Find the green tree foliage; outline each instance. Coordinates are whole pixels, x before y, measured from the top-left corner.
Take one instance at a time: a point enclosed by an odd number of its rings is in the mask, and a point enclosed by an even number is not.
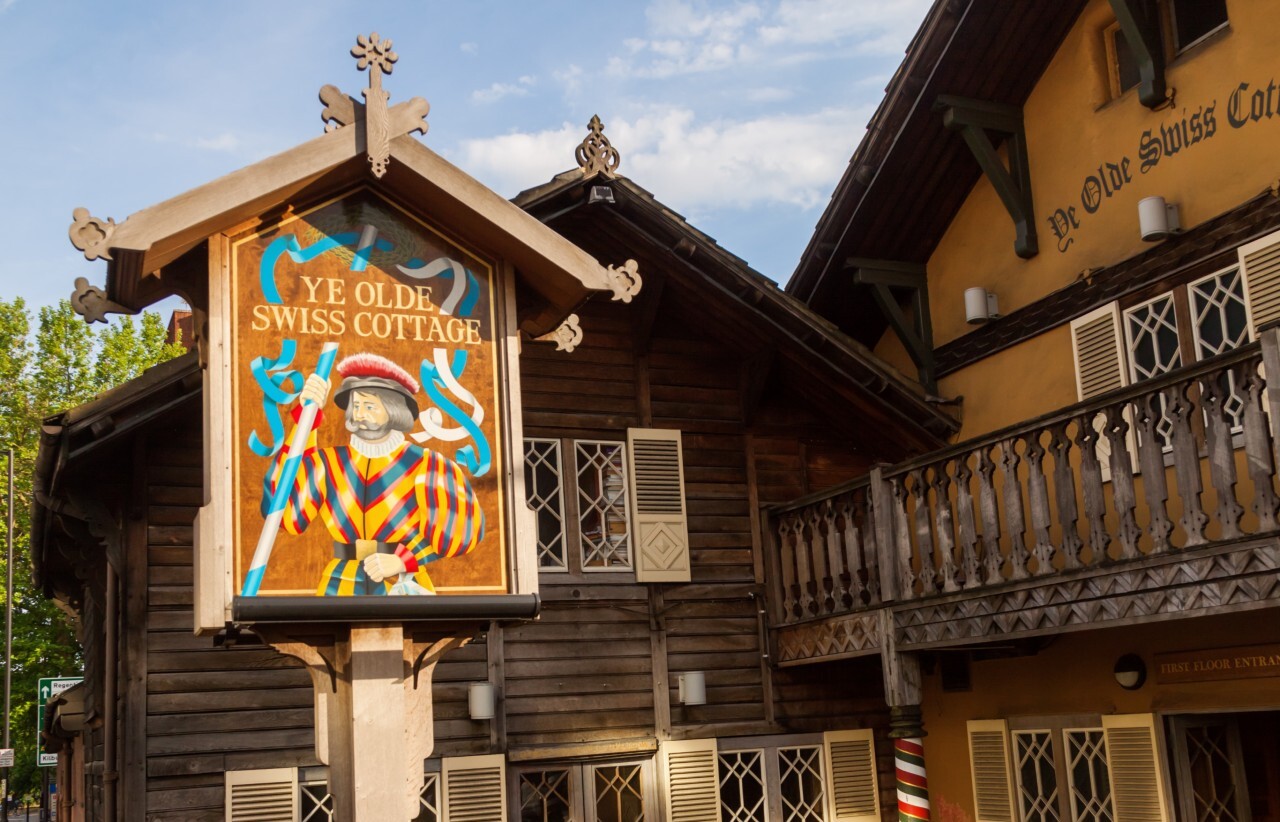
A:
[[[16,765],[10,772],[10,792],[21,797],[39,790],[41,776],[36,763],[38,711],[36,692],[39,677],[80,675],[84,666],[74,627],[67,615],[35,588],[31,575],[30,540],[31,483],[42,421],[137,376],[152,366],[185,352],[181,343],[167,344],[165,328],[159,314],[144,313],[139,322],[124,317],[96,332],[73,312],[68,301],[40,308],[36,324],[22,298],[0,302],[0,463],[4,462],[4,449],[12,446],[15,484],[14,517],[14,571],[11,745],[16,751]],[[0,472],[0,500],[4,494],[5,475]]]

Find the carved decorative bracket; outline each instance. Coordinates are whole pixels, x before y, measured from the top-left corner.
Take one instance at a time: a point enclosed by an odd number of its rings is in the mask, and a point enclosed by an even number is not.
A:
[[[1021,110],[1017,107],[941,94],[935,103],[934,110],[942,113],[945,127],[960,133],[1011,216],[1016,229],[1015,254],[1025,259],[1037,255],[1038,249],[1026,141]],[[987,131],[1004,135],[1008,149],[1009,167],[1005,167]]]
[[[556,343],[556,350],[561,351],[572,352],[581,342],[583,338],[583,332],[579,323],[579,316],[575,313],[569,315],[553,332],[534,338],[539,341],[552,341]]]
[[[357,44],[351,51],[360,70],[368,68],[370,75],[369,87],[361,91],[366,102],[360,103],[333,85],[325,85],[320,89],[319,98],[324,105],[321,115],[326,133],[364,121],[367,151],[372,173],[379,178],[385,174],[390,155],[389,141],[406,134],[428,132],[428,124],[425,119],[430,109],[429,103],[421,97],[415,97],[388,108],[389,94],[381,86],[381,76],[390,74],[399,56],[393,51],[391,39],[381,39],[376,31],[367,37],[357,36]]]
[[[111,260],[108,244],[117,227],[115,222],[111,217],[104,221],[91,215],[86,208],[79,207],[73,210],[73,222],[69,229],[69,238],[73,246],[84,253],[85,258],[90,261],[101,259]]]
[[[608,266],[607,270],[610,276],[610,283],[613,294],[612,300],[628,303],[640,292],[643,282],[638,272],[638,262],[633,259],[628,259],[621,267]]]
[[[576,149],[575,154],[578,165],[583,171],[584,177],[590,177],[596,174],[601,174],[613,178],[620,163],[620,155],[603,133],[604,126],[598,115],[593,115],[588,126],[589,134]]]
[[[1110,4],[1139,69],[1139,100],[1145,106],[1154,110],[1170,104],[1165,75],[1165,58],[1159,12],[1154,3],[1143,0],[1109,0]]]
[[[845,264],[852,271],[854,283],[870,286],[877,304],[916,365],[921,383],[931,393],[936,392],[936,375],[925,265],[851,258]],[[914,318],[909,322],[900,308],[892,289],[909,291]]]
[[[99,287],[91,285],[86,278],[80,277],[75,280],[75,289],[70,298],[71,306],[76,313],[83,317],[86,323],[106,322],[106,314],[136,314],[137,312],[108,299],[104,290]]]

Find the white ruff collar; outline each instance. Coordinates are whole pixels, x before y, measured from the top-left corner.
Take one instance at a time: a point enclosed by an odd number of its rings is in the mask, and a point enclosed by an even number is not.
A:
[[[371,443],[353,434],[350,440],[350,445],[353,451],[366,458],[379,458],[388,456],[403,444],[405,440],[405,435],[399,431],[393,429],[385,440],[375,443]]]

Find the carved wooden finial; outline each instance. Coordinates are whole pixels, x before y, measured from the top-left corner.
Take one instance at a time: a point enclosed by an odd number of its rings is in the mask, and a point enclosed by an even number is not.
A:
[[[86,278],[80,277],[75,280],[75,288],[70,299],[71,306],[76,313],[83,317],[86,323],[101,322],[106,322],[106,315],[110,313],[121,314],[129,314],[136,313],[123,306],[108,299],[104,290],[99,287],[91,285]]]
[[[358,70],[369,69],[369,87],[361,91],[365,99],[366,133],[368,156],[374,176],[380,178],[385,174],[390,154],[390,131],[387,103],[390,95],[382,88],[381,79],[383,74],[390,74],[399,56],[391,50],[392,39],[382,40],[375,31],[368,38],[360,34],[357,38],[357,45],[352,48],[351,55],[357,58]]]
[[[639,293],[643,284],[642,279],[638,271],[638,262],[633,259],[628,259],[621,267],[608,266],[606,270],[610,276],[610,283],[613,293],[612,300],[630,303],[633,297]]]
[[[92,261],[100,258],[110,260],[111,256],[108,251],[108,244],[116,228],[115,220],[109,218],[105,221],[90,215],[87,209],[81,207],[73,210],[73,222],[69,229],[69,238],[74,247],[83,252],[86,259]]]
[[[577,313],[569,315],[555,330],[534,339],[541,341],[552,341],[556,343],[556,350],[561,351],[572,352],[583,339],[583,333]]]
[[[589,134],[575,150],[575,156],[586,177],[600,172],[609,177],[614,177],[620,162],[620,155],[603,133],[604,126],[598,115],[593,115],[588,126]]]

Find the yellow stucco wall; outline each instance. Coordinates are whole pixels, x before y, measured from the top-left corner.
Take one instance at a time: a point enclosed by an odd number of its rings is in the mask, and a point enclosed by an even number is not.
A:
[[[1252,710],[1280,710],[1280,678],[1264,678],[1171,685],[1155,683],[1153,654],[1280,642],[1280,623],[1269,611],[1062,635],[1048,648],[1031,657],[974,662],[971,666],[971,691],[943,693],[938,675],[924,678],[923,717],[927,736],[924,741],[931,797],[935,807],[951,807],[950,812],[934,818],[971,819],[974,813],[966,724],[968,719],[1019,719],[1074,715],[1153,713],[1157,714]],[[1139,653],[1152,673],[1145,685],[1134,692],[1118,687],[1112,672],[1117,659],[1126,653]]]
[[[927,264],[935,344],[942,345],[972,330],[964,320],[963,291],[978,285],[997,292],[1003,314],[1019,309],[1077,280],[1085,271],[1112,265],[1152,247],[1139,238],[1137,204],[1141,198],[1158,194],[1180,206],[1183,228],[1193,228],[1268,189],[1280,174],[1280,55],[1274,35],[1280,32],[1273,5],[1265,0],[1228,0],[1229,26],[1172,60],[1167,71],[1168,86],[1176,91],[1176,108],[1152,112],[1140,104],[1135,88],[1110,101],[1103,30],[1115,20],[1107,0],[1091,0],[1025,105],[1024,114],[1040,253],[1028,261],[1013,254],[1013,223],[985,177],[978,182]],[[942,378],[939,391],[946,396],[964,395],[964,439],[1076,401],[1069,331],[1064,326]],[[1150,142],[1160,140],[1160,127],[1181,129],[1186,119],[1186,137],[1201,139],[1151,164]],[[1089,177],[1108,176],[1107,162],[1128,173],[1128,181],[1086,206],[1083,190]],[[1262,91],[1263,116],[1234,125],[1233,95],[1245,83],[1249,88],[1237,97],[1248,108],[1254,91]],[[890,331],[876,351],[909,375],[914,371]],[[1049,224],[1058,208],[1077,222],[1060,241]]]

